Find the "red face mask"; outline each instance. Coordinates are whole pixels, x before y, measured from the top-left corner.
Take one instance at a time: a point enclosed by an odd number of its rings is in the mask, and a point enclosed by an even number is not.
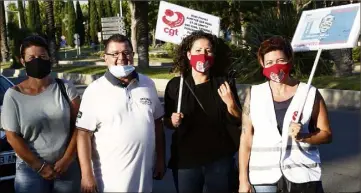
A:
[[[291,69],[291,64],[289,63],[285,64],[274,64],[273,66],[266,68],[263,69],[263,74],[269,79],[276,82],[281,83],[285,80],[285,78],[289,73]]]
[[[190,63],[193,68],[194,69],[198,72],[203,73],[207,71],[213,64],[214,62],[214,58],[213,56],[209,56],[205,54],[201,54],[197,55],[191,55]]]

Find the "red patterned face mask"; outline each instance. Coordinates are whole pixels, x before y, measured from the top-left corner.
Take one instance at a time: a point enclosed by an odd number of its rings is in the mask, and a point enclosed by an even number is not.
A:
[[[209,56],[205,54],[201,54],[197,55],[191,55],[190,63],[193,68],[194,69],[199,72],[202,73],[206,72],[213,64],[214,62],[214,58],[213,56]]]
[[[289,73],[291,69],[291,64],[289,63],[285,64],[274,64],[273,66],[266,68],[263,69],[263,75],[267,77],[269,79],[276,82],[281,83],[285,80],[285,78]]]

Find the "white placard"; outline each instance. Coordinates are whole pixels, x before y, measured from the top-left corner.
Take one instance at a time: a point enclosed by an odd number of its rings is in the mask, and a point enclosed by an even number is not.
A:
[[[351,48],[356,46],[360,31],[360,3],[355,4],[351,4],[326,8],[311,10],[307,11],[303,11],[291,44],[295,52],[300,51],[308,51],[321,49],[325,50],[332,49]]]
[[[220,18],[212,15],[190,9],[163,1],[160,2],[157,22],[156,29],[155,38],[159,40],[176,44],[180,44],[183,38],[188,35],[193,31],[202,30],[208,33],[218,36],[220,27]]]

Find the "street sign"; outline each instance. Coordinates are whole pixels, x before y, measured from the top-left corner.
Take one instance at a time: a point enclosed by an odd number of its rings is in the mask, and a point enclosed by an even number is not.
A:
[[[101,34],[103,40],[104,40],[108,39],[111,35],[118,34],[126,35],[125,27],[125,23],[124,23],[122,18],[120,17],[108,17],[106,18],[101,18],[102,31]],[[98,37],[99,39],[99,34]]]
[[[124,22],[121,20],[120,21],[118,20],[116,21],[114,21],[106,23],[107,22],[102,23],[102,28],[107,27],[123,26],[125,26]]]
[[[79,39],[80,35],[79,37],[79,34],[75,33],[73,37],[76,39]]]
[[[112,22],[116,21],[121,20],[121,17],[107,17],[105,18],[101,18],[101,22]]]

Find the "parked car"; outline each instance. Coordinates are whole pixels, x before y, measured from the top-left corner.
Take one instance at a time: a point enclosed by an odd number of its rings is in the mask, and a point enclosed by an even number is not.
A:
[[[14,192],[14,181],[16,168],[15,167],[16,157],[15,153],[10,145],[7,141],[5,133],[2,128],[1,121],[0,123],[0,177],[0,188],[1,192],[8,193]],[[4,95],[7,90],[8,89],[14,86],[14,85],[10,80],[5,77],[1,75],[0,76],[0,115],[1,113],[1,107],[2,109]]]

